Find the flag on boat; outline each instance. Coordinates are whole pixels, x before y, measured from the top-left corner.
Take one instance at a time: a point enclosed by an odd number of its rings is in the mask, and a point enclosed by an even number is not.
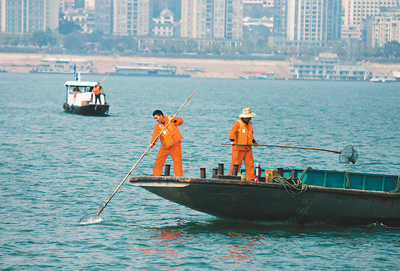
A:
[[[77,71],[76,73],[77,67],[75,63],[74,68],[74,77],[77,82],[79,80],[78,75]]]

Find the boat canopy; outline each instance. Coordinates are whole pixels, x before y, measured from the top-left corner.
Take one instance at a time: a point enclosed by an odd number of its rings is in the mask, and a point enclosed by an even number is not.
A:
[[[68,86],[84,86],[93,87],[97,85],[99,83],[97,82],[81,81],[68,81],[63,85]]]

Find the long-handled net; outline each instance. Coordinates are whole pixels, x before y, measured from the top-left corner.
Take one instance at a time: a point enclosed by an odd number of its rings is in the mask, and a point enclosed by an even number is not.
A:
[[[351,162],[354,165],[358,158],[358,151],[351,145],[346,146],[343,150],[339,151],[335,151],[326,149],[314,148],[306,147],[290,146],[278,145],[274,145],[258,144],[257,146],[275,147],[286,148],[304,149],[311,150],[324,151],[328,152],[337,153],[339,154],[339,161],[347,164]],[[254,146],[256,145],[250,144],[235,144],[223,143],[220,145],[227,145],[248,146]]]

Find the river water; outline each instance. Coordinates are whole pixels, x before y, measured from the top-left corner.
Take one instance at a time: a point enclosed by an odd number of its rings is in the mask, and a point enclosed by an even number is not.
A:
[[[0,179],[1,183],[0,234],[0,269],[5,270],[221,270],[324,270],[374,270],[399,269],[400,229],[388,227],[379,223],[346,227],[323,224],[301,225],[285,223],[259,223],[224,220],[175,204],[125,182],[101,214],[102,223],[79,225],[80,218],[86,214],[96,212],[101,208],[148,146],[155,123],[151,113],[158,108],[168,115],[173,115],[193,91],[195,94],[178,115],[186,122],[179,128],[184,137],[182,144],[184,176],[200,176],[199,168],[206,167],[208,178],[218,163],[230,164],[230,148],[220,144],[228,142],[229,129],[244,107],[250,107],[258,115],[252,119],[257,143],[321,148],[339,151],[350,143],[360,152],[356,165],[339,163],[337,154],[316,151],[260,147],[254,149],[254,160],[264,168],[286,167],[342,170],[399,175],[400,171],[400,83],[340,82],[174,78],[157,78],[110,76],[102,83],[111,109],[109,117],[93,117],[74,115],[63,112],[62,106],[65,99],[64,82],[73,78],[69,75],[57,75],[0,73]],[[142,160],[131,175],[150,175],[159,145],[156,146]],[[83,80],[101,81],[102,75],[83,76]]]

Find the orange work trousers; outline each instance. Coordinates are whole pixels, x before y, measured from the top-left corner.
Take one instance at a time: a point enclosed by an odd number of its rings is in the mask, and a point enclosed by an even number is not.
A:
[[[248,150],[232,150],[232,163],[230,168],[229,175],[232,175],[233,167],[233,165],[238,165],[238,172],[239,172],[241,165],[244,159],[247,178],[250,182],[251,181],[255,179],[254,168],[254,163],[252,150],[251,148]]]
[[[174,172],[175,176],[183,176],[182,163],[181,144],[180,140],[179,142],[167,148],[163,145],[162,144],[160,148],[153,169],[153,176],[161,176],[164,164],[168,156],[169,154],[174,162]]]

